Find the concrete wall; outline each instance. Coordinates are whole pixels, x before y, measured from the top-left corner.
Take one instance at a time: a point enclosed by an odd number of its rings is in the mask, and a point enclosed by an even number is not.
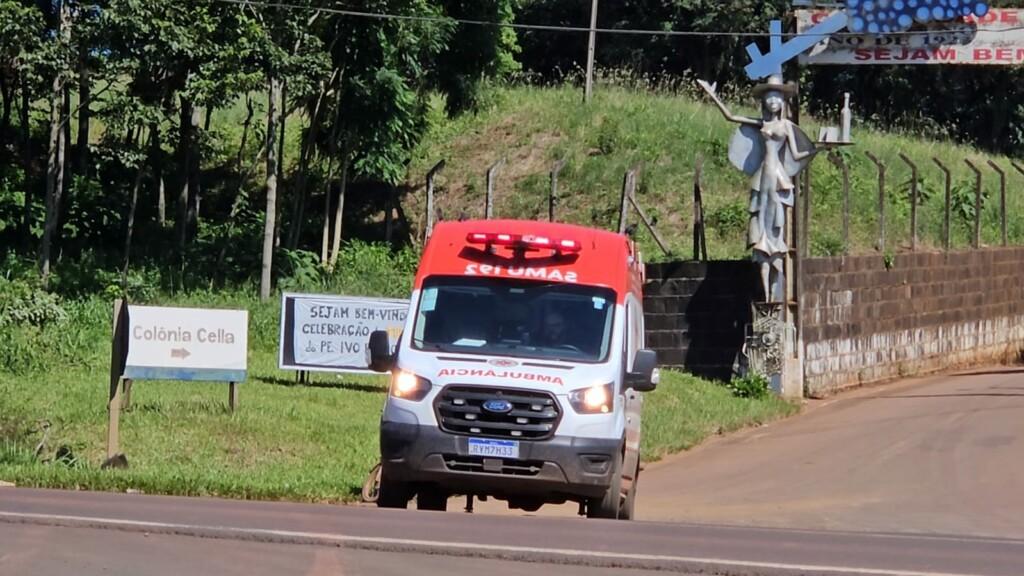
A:
[[[822,396],[847,387],[947,369],[1017,359],[1024,346],[1024,247],[945,253],[923,253],[896,255],[889,270],[882,256],[809,259],[803,261],[802,321],[805,350],[804,373],[806,395]]]
[[[751,302],[758,285],[756,270],[750,261],[716,261],[712,262],[679,262],[648,265],[644,304],[647,347],[657,351],[662,366],[682,369],[707,378],[728,380],[731,376],[733,365],[743,345],[746,327],[751,321]]]

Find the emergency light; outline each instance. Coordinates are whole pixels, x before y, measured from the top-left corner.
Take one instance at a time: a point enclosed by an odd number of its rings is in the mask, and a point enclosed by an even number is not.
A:
[[[556,239],[543,236],[497,233],[469,233],[467,237],[467,242],[473,244],[481,244],[487,246],[504,246],[514,248],[530,250],[550,249],[562,253],[579,253],[583,246],[575,240],[561,239]]]

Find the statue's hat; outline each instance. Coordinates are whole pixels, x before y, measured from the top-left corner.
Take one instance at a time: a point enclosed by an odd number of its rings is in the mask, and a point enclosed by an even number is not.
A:
[[[753,88],[752,93],[755,98],[761,98],[765,93],[774,91],[782,94],[787,97],[795,96],[798,92],[798,87],[796,83],[792,82],[783,82],[781,75],[771,75],[766,82],[757,85]]]

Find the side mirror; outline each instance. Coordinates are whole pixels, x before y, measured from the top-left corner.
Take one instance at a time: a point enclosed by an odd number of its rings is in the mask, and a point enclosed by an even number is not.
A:
[[[657,352],[650,350],[645,349],[637,351],[633,365],[633,369],[626,377],[626,387],[631,388],[639,392],[647,392],[654,391],[657,387],[660,377],[657,365]]]
[[[374,371],[382,373],[387,372],[393,368],[395,359],[391,353],[391,347],[389,337],[387,331],[375,331],[370,334],[368,346],[369,358],[369,368]]]

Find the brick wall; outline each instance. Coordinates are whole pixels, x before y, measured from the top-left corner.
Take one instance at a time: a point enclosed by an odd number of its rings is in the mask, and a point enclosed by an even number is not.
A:
[[[1024,347],[1024,247],[945,253],[923,253],[896,255],[889,270],[882,256],[808,259],[803,261],[804,280],[802,298],[805,391],[811,396],[821,396],[846,387],[951,368],[1015,359]]]
[[[751,302],[758,283],[756,269],[750,261],[717,261],[713,262],[680,262],[647,265],[648,282],[644,290],[645,323],[647,347],[658,352],[661,366],[679,368],[704,377],[725,380],[730,378],[733,365],[743,345],[746,327],[751,321]]]

